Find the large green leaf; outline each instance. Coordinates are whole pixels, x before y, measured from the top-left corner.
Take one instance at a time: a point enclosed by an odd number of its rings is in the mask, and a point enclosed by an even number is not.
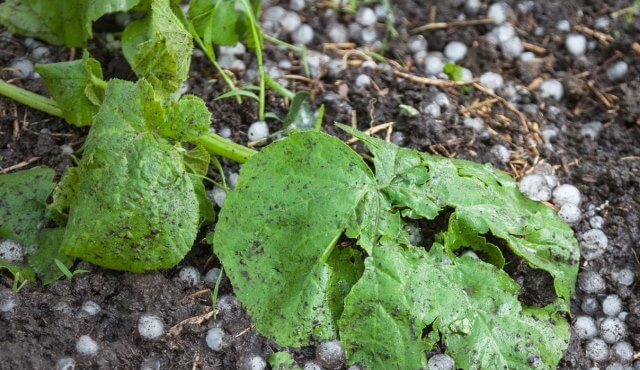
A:
[[[470,257],[454,258],[453,263],[445,261],[442,246],[434,244],[430,252],[422,248],[389,244],[376,247],[371,257],[367,257],[365,272],[345,300],[345,311],[340,321],[340,334],[350,363],[360,363],[371,369],[427,369],[425,350],[440,339],[446,347],[446,353],[453,357],[457,368],[470,369],[493,369],[554,368],[562,356],[569,339],[568,323],[557,314],[551,314],[542,309],[523,308],[517,298],[519,287],[505,272],[491,265]]]
[[[69,168],[55,194],[54,207],[59,210],[68,209],[68,221],[62,249],[65,253],[111,269],[135,271],[172,267],[180,261],[191,247],[196,237],[199,223],[198,200],[190,175],[186,169],[179,150],[158,134],[157,129],[163,125],[166,113],[160,102],[156,100],[151,86],[143,80],[135,83],[111,79],[106,91],[104,102],[96,116],[84,147],[84,154],[77,168]]]
[[[102,70],[99,62],[91,57],[85,52],[82,59],[73,61],[36,65],[36,70],[43,78],[48,90],[63,112],[63,116],[67,122],[79,126],[91,125],[93,115],[97,112],[104,97],[104,84]]]
[[[321,133],[294,133],[287,139],[270,145],[243,166],[237,188],[227,196],[213,241],[216,254],[220,257],[240,299],[255,321],[258,330],[284,345],[300,345],[308,343],[312,334],[319,338],[334,338],[337,332],[336,326],[341,298],[355,280],[353,274],[361,264],[361,258],[351,261],[343,255],[350,252],[335,247],[337,241],[349,224],[363,216],[362,204],[375,190],[373,175],[361,158],[338,139]]]
[[[191,59],[192,47],[192,37],[181,21],[174,13],[170,0],[152,0],[149,13],[145,18],[131,23],[125,28],[122,38],[122,46],[125,57],[138,77],[147,79],[156,91],[166,96],[177,91],[181,83],[187,79]]]
[[[238,42],[239,36],[236,27],[239,16],[239,12],[235,10],[236,0],[193,0],[189,2],[188,16],[199,36],[208,44],[213,43],[219,45],[226,45],[233,46]]]

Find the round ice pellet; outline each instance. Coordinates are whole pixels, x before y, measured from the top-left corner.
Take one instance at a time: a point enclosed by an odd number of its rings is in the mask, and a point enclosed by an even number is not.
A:
[[[265,121],[256,121],[249,126],[248,133],[248,137],[250,141],[258,141],[267,138],[269,134],[269,127]]]
[[[455,365],[453,360],[450,356],[443,354],[438,354],[433,356],[429,359],[428,364],[430,370],[453,370]]]
[[[336,340],[326,341],[319,344],[316,348],[316,358],[321,365],[322,366],[328,369],[337,369],[341,368],[344,363],[345,359],[344,351],[342,346],[340,342]]]
[[[141,316],[138,322],[138,331],[141,337],[152,340],[160,337],[164,332],[164,324],[162,320],[157,315],[146,314]]]
[[[594,294],[603,292],[606,288],[606,283],[602,276],[597,273],[593,271],[585,271],[580,274],[578,281],[578,284],[581,290],[586,293],[590,294]]]
[[[569,204],[579,205],[581,201],[581,195],[579,190],[575,186],[568,184],[563,184],[554,189],[553,194],[553,201],[556,205],[561,207],[566,204],[571,203]]]
[[[551,197],[551,190],[546,179],[543,175],[533,173],[524,176],[520,179],[519,186],[520,191],[527,197],[533,200],[542,201],[548,201]]]
[[[91,356],[95,355],[98,351],[98,344],[91,337],[87,335],[83,335],[77,340],[75,347],[77,353],[84,356]]]
[[[591,317],[587,316],[578,316],[575,320],[573,324],[573,329],[576,334],[579,338],[584,340],[594,338],[598,333],[595,321]]]

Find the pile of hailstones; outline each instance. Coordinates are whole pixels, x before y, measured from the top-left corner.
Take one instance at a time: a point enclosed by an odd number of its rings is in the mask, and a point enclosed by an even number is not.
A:
[[[602,275],[597,272],[585,269],[579,274],[578,287],[585,295],[581,303],[582,314],[575,316],[573,323],[573,332],[582,343],[588,357],[596,363],[608,363],[607,370],[640,370],[640,360],[634,362],[634,350],[632,345],[627,339],[629,333],[625,321],[628,314],[624,309],[621,297],[615,294],[606,294],[606,282]],[[596,214],[600,209],[591,204],[586,206],[586,212],[582,212],[580,206],[582,199],[580,192],[575,186],[568,184],[559,185],[550,165],[543,165],[535,168],[532,173],[524,176],[519,183],[520,191],[530,199],[540,201],[552,201],[559,209],[559,216],[578,231],[576,225],[586,217],[591,228],[577,235],[580,243],[581,256],[587,261],[596,260],[605,254],[609,245],[608,238],[603,231],[604,219]],[[614,282],[620,286],[629,287],[634,283],[634,272],[627,267],[612,272],[611,276]]]

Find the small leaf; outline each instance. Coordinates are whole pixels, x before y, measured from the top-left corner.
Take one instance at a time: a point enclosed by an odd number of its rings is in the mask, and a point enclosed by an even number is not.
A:
[[[271,355],[268,360],[269,364],[273,370],[300,370],[301,368],[297,365],[292,356],[289,352],[283,351],[281,352],[276,352]]]
[[[235,10],[236,0],[193,0],[189,3],[188,16],[199,36],[217,45],[223,45],[234,46],[238,41],[240,36],[237,32],[236,27],[239,17],[239,13]]]

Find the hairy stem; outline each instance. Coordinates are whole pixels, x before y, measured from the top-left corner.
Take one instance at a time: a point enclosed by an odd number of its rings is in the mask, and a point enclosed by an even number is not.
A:
[[[240,163],[244,163],[253,155],[257,153],[256,151],[247,147],[225,139],[215,134],[211,133],[210,134],[204,135],[198,138],[194,143],[200,145],[211,154],[225,157]]]
[[[24,89],[0,80],[0,95],[3,95],[14,100],[30,107],[44,112],[57,117],[63,117],[63,113],[57,104],[53,99],[47,98]]]

